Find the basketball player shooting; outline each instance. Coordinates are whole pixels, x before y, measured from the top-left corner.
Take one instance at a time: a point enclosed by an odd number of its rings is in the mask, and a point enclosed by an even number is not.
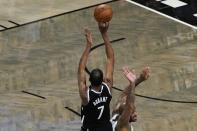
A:
[[[110,102],[112,97],[111,95],[111,91],[113,84],[114,59],[114,53],[111,45],[109,39],[107,32],[109,25],[108,21],[105,23],[98,23],[99,29],[101,33],[102,37],[104,41],[106,56],[107,56],[106,67],[106,72],[104,76],[102,70],[98,69],[99,68],[93,69],[90,73],[90,75],[89,80],[91,85],[88,87],[86,84],[86,80],[85,69],[89,55],[92,44],[92,37],[91,32],[87,29],[85,29],[85,34],[87,43],[84,51],[82,55],[79,63],[78,74],[78,82],[79,92],[82,102],[81,110],[81,114],[82,124],[81,131],[112,131],[112,126],[110,120]]]

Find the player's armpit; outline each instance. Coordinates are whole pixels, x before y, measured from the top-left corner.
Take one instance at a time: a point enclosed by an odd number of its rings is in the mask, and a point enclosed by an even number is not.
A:
[[[88,96],[87,87],[85,83],[84,82],[80,82],[79,87],[79,93],[82,101],[82,105],[87,105],[88,103]]]

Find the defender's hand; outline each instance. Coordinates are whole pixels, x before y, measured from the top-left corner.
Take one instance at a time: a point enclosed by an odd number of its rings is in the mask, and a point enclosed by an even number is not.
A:
[[[128,67],[123,67],[123,72],[124,76],[128,79],[130,83],[134,83],[136,79],[136,74],[135,76],[134,70],[132,70],[130,71]]]
[[[140,73],[140,78],[143,80],[147,80],[150,76],[150,67],[145,67],[142,71],[141,75]]]

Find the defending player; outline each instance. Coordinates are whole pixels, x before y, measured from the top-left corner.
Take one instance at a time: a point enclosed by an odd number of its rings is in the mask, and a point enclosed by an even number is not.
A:
[[[113,131],[133,131],[133,126],[132,128],[131,122],[135,122],[137,119],[137,117],[135,109],[135,94],[134,96],[135,88],[136,86],[143,81],[148,79],[150,74],[150,70],[149,67],[144,68],[140,76],[136,79],[136,74],[135,76],[134,72],[129,70],[128,67],[124,67],[126,68],[123,68],[123,72],[124,76],[128,79],[129,83],[129,86],[125,88],[121,95],[120,96],[113,111],[112,112],[112,117],[111,121],[113,126]]]

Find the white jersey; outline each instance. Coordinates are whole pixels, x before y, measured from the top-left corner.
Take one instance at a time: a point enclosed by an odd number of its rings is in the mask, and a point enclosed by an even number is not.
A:
[[[117,125],[118,121],[117,117],[119,117],[119,114],[114,114],[111,119],[110,121],[112,124],[113,131],[115,131],[115,129]],[[131,131],[134,131],[132,124],[131,126]]]

